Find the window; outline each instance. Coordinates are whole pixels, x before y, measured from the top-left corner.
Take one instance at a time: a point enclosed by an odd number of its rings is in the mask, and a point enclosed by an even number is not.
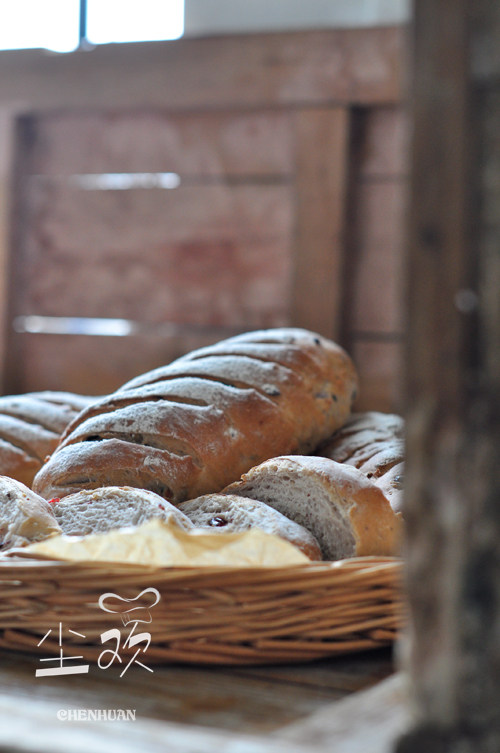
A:
[[[184,24],[184,1],[176,0],[112,0],[87,0],[87,39],[94,44],[101,44],[105,43],[172,39],[182,37]]]
[[[184,0],[14,0],[0,0],[0,49],[44,48],[59,52],[69,52],[75,50],[84,41],[94,44],[156,40],[176,39],[183,35],[184,27]]]
[[[12,2],[8,0],[0,0],[0,49],[33,48],[46,48],[60,52],[67,52],[75,49],[79,42],[79,12],[80,0],[16,0]]]

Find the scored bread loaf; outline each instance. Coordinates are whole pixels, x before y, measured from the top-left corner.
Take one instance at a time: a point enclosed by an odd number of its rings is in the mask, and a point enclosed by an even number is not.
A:
[[[152,518],[166,519],[172,517],[181,528],[188,529],[193,528],[189,518],[162,497],[150,491],[129,487],[105,487],[92,490],[85,490],[53,501],[52,508],[54,515],[64,534],[82,536],[93,533],[103,533],[116,528],[137,526]]]
[[[213,531],[221,532],[238,532],[256,528],[285,539],[301,550],[311,560],[318,560],[322,559],[320,547],[312,534],[304,528],[264,503],[260,501],[234,495],[226,495],[214,493],[180,503],[178,507],[190,520],[196,527],[209,528]]]
[[[341,428],[314,453],[342,463],[347,463],[359,469],[383,491],[395,511],[402,511],[405,444],[404,437],[405,427],[403,418],[397,415],[372,411],[362,413],[352,414]]]
[[[241,480],[228,486],[222,492],[261,500],[309,530],[319,542],[324,559],[330,560],[369,555],[399,555],[402,531],[402,519],[400,514],[394,512],[380,489],[355,468],[323,457],[305,456],[284,456],[268,460],[243,475]]]
[[[404,514],[403,496],[404,472],[404,461],[393,466],[379,477],[373,479],[375,484],[380,488],[389,501],[393,509],[397,512]]]
[[[65,392],[56,392],[47,391],[5,396],[0,397],[0,473],[15,479],[30,487],[35,474],[41,467],[46,457],[52,453],[59,442],[62,433],[71,420],[85,407],[96,399]]]
[[[42,540],[52,535],[60,533],[60,528],[48,502],[21,483],[9,477],[0,476],[0,553],[15,546],[24,546],[32,542]]]
[[[35,477],[33,488],[46,498],[61,497],[84,488],[127,485],[152,490],[175,503],[204,494],[218,491],[256,464],[274,455],[310,452],[347,419],[356,392],[357,376],[352,361],[343,349],[325,338],[305,330],[289,328],[246,333],[190,353],[165,366],[133,379],[113,394],[83,410],[68,428],[58,448]]]

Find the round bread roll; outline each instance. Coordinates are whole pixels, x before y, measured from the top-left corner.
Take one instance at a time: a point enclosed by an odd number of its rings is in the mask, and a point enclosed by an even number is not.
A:
[[[300,525],[291,520],[263,502],[234,495],[212,494],[201,496],[195,499],[180,503],[178,508],[191,520],[195,527],[209,528],[214,531],[227,532],[238,532],[247,530],[251,528],[258,528],[266,532],[280,537],[288,541],[298,548],[311,560],[318,560],[322,558],[320,547],[312,534]]]
[[[283,456],[266,461],[243,475],[241,480],[228,486],[223,493],[259,499],[309,530],[318,541],[325,559],[334,560],[367,555],[399,555],[402,530],[402,516],[394,512],[381,490],[355,468],[322,457],[304,456]]]
[[[68,428],[58,448],[35,477],[33,488],[45,498],[60,497],[82,490],[106,486],[133,486],[154,491],[175,504],[204,494],[217,492],[253,466],[266,459],[281,454],[310,452],[346,420],[356,393],[357,377],[352,361],[342,348],[320,336],[302,329],[274,329],[244,334],[193,352],[165,366],[133,379],[116,392],[84,410]]]
[[[113,529],[139,525],[152,518],[167,519],[170,515],[179,526],[185,529],[193,528],[189,518],[164,499],[153,492],[130,487],[105,487],[92,490],[85,490],[54,501],[52,507],[56,519],[64,534],[81,536],[94,533],[103,533]]]
[[[47,456],[54,451],[64,430],[80,411],[96,399],[65,392],[46,391],[4,396],[0,397],[0,473],[15,479],[30,487],[34,477],[43,464]]]
[[[0,476],[0,551],[4,551],[15,546],[24,546],[32,542],[39,541],[61,532],[59,526],[49,503],[40,497],[23,484],[9,477]]]

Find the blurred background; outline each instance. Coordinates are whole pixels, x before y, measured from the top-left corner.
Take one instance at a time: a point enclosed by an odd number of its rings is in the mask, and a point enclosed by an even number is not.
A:
[[[302,325],[340,342],[353,355],[362,379],[357,409],[401,411],[400,376],[404,335],[403,240],[408,130],[405,115],[406,27],[410,10],[407,0],[255,0],[250,3],[239,0],[18,0],[1,2],[0,55],[0,385],[3,394],[49,389],[104,395],[137,374],[160,365],[193,348],[249,329]]]

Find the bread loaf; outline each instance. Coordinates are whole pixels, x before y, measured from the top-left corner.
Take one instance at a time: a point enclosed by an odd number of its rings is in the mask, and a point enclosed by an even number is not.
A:
[[[91,398],[64,392],[53,392],[47,391],[0,397],[0,473],[15,479],[30,487],[35,474],[41,467],[47,455],[51,454],[59,442],[62,432],[74,417],[91,402]]]
[[[404,444],[404,421],[399,415],[376,412],[365,412],[351,415],[343,426],[314,453],[342,463],[347,463],[359,469],[381,489],[387,497],[395,511],[401,511],[402,504],[405,445]]]
[[[271,459],[250,470],[241,480],[228,486],[223,492],[261,500],[310,531],[318,541],[325,559],[332,560],[369,555],[399,555],[402,527],[402,516],[394,512],[380,489],[355,468],[322,457],[304,456],[289,456]]]
[[[255,500],[228,494],[226,495],[214,493],[180,503],[179,508],[190,520],[196,527],[210,528],[212,532],[238,532],[256,528],[284,539],[288,541],[298,548],[311,560],[318,560],[322,558],[320,547],[311,533],[301,526],[262,502]]]
[[[15,546],[24,546],[32,542],[44,539],[54,534],[60,533],[60,529],[51,508],[50,504],[23,484],[9,477],[0,476],[0,553]]]
[[[193,528],[189,518],[160,496],[150,491],[127,487],[106,487],[92,490],[81,491],[54,502],[52,506],[54,515],[64,534],[82,536],[94,533],[103,533],[113,529],[139,525],[152,518],[166,519],[171,516],[179,526],[185,529]]]
[[[174,503],[220,490],[247,470],[267,458],[280,454],[310,452],[346,420],[356,393],[357,377],[349,356],[337,345],[314,333],[298,329],[276,329],[243,334],[188,354],[168,365],[133,379],[115,393],[87,408],[71,424],[57,449],[35,478],[33,488],[46,498],[61,497],[82,489],[126,485],[152,490]]]

